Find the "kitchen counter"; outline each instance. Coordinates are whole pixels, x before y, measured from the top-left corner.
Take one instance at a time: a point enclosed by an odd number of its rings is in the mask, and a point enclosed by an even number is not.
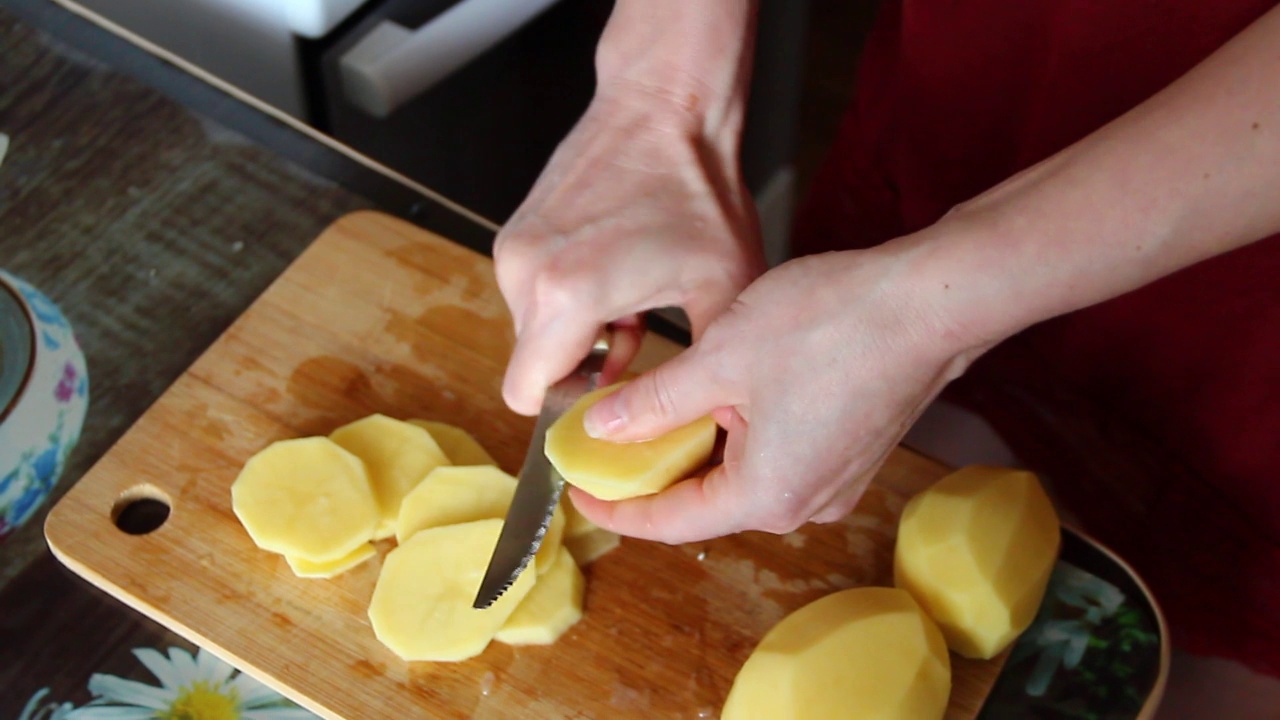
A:
[[[484,250],[493,233],[248,106],[49,3],[5,0],[0,9],[0,129],[11,141],[0,169],[0,266],[45,291],[68,315],[88,359],[91,403],[83,434],[54,493],[55,502],[326,225],[351,210],[377,207]],[[46,549],[41,526],[51,502],[0,546],[0,713],[0,717],[17,717],[36,688],[51,686],[56,699],[84,702],[89,674],[105,670],[149,679],[128,651],[137,644],[186,644],[63,571]]]
[[[332,145],[174,67],[45,0],[0,0],[0,130],[12,139],[0,172],[0,266],[33,283],[63,307],[88,357],[92,401],[82,437],[46,511],[305,247],[331,221],[352,210],[377,207],[481,251],[488,251],[494,230],[343,153]],[[31,694],[49,686],[48,699],[84,703],[91,674],[105,672],[154,684],[155,680],[131,653],[132,648],[196,648],[66,572],[46,550],[41,530],[43,511],[0,548],[0,718],[20,717]]]

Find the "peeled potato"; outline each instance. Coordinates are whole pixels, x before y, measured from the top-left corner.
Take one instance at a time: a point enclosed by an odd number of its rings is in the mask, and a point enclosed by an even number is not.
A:
[[[885,720],[931,720],[944,717],[950,691],[950,664],[944,640],[935,624],[906,592],[892,588],[864,587],[835,592],[795,611],[768,632],[737,674],[721,715],[721,720],[841,720],[851,718]]]
[[[487,519],[504,519],[512,501],[517,481],[511,476],[494,466],[447,466],[436,469],[403,499],[397,524],[397,541],[402,544],[423,529]],[[560,546],[565,521],[563,511],[557,508],[535,559],[538,572],[545,572],[554,560]]]
[[[547,457],[567,482],[602,500],[619,500],[657,493],[676,481],[686,478],[710,459],[716,436],[716,423],[708,416],[649,441],[628,443],[615,443],[593,438],[586,434],[582,421],[587,409],[623,385],[616,384],[586,394],[557,420],[547,431],[545,449]]]
[[[334,577],[353,568],[376,555],[376,547],[370,543],[365,543],[347,555],[337,560],[317,563],[303,559],[285,556],[287,563],[296,576],[303,578],[315,578],[326,579]]]
[[[550,645],[581,619],[583,612],[583,600],[585,592],[585,579],[569,552],[561,547],[549,570],[538,576],[537,583],[496,634],[495,640],[512,645]]]
[[[472,605],[502,526],[502,520],[482,520],[421,530],[387,555],[370,603],[368,614],[377,639],[406,661],[461,661],[481,653],[535,585],[537,573],[525,571],[494,604],[483,610],[475,610]]]
[[[380,512],[380,523],[375,533],[375,540],[393,536],[401,499],[436,467],[450,464],[445,454],[427,431],[415,425],[379,414],[375,414],[340,427],[329,434],[332,440],[364,461]]]
[[[564,532],[566,539],[580,536],[601,529],[577,510],[567,492],[562,498],[561,505],[566,517],[566,524]]]
[[[910,592],[939,625],[951,649],[966,657],[988,659],[999,653],[1030,625],[1038,610],[1059,551],[1060,523],[1052,504],[1034,473],[975,465],[953,473],[909,501],[902,513],[894,560],[895,585]]]
[[[342,559],[370,540],[379,521],[379,511],[362,461],[327,438],[313,437],[275,442],[250,458],[231,487],[232,508],[254,542],[263,549],[310,562],[323,563]]]
[[[561,505],[565,513],[566,520],[563,539],[563,544],[580,566],[587,566],[620,545],[620,536],[612,532],[599,527],[590,521],[577,510],[568,494],[562,498]]]
[[[427,430],[453,465],[498,465],[488,453],[468,432],[458,427],[442,422],[416,419],[412,419],[407,422]]]
[[[607,530],[596,528],[597,529],[572,537],[566,536],[563,540],[563,546],[580,566],[588,565],[620,546],[621,539],[619,535]]]

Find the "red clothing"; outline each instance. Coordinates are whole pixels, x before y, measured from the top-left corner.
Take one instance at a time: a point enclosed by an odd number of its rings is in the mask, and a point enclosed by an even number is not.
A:
[[[1044,473],[1090,532],[1130,561],[1151,586],[1170,623],[1175,643],[1188,651],[1236,658],[1263,672],[1280,676],[1280,237],[1274,237],[1195,266],[1117,299],[1033,327],[988,353],[948,392],[985,415],[1031,466]],[[857,92],[838,141],[798,221],[794,240],[798,253],[870,246],[929,225],[954,206],[1081,138],[1168,85],[1277,3],[1272,0],[964,0],[886,0],[860,63]]]

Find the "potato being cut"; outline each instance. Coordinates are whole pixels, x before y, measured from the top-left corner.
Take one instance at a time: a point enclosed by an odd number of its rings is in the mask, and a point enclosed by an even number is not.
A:
[[[536,572],[525,571],[489,609],[477,610],[471,607],[502,526],[502,520],[482,520],[421,530],[387,555],[370,603],[368,614],[377,639],[406,661],[460,661],[480,654],[536,584]]]
[[[416,419],[412,419],[408,422],[427,430],[453,465],[498,465],[488,453],[468,432],[458,427],[442,422]]]
[[[790,614],[769,631],[739,670],[720,716],[722,720],[843,720],[850,718],[885,720],[936,720],[944,717],[951,686],[949,654],[940,631],[908,593],[894,588],[862,587],[836,592],[813,602]]]
[[[956,471],[909,501],[902,512],[894,559],[895,584],[911,593],[939,625],[951,649],[966,657],[988,659],[1002,651],[1035,619],[1060,548],[1060,523],[1052,504],[1034,473],[1002,468],[975,466]]]
[[[251,457],[231,486],[232,508],[254,542],[262,549],[317,563],[339,560],[370,540],[379,521],[379,514],[363,462],[325,437],[313,437],[275,442]]]
[[[586,434],[582,421],[587,409],[623,385],[616,384],[587,393],[548,429],[545,448],[547,457],[567,482],[602,500],[620,500],[656,493],[677,481],[686,478],[709,461],[715,441],[717,427],[710,415],[652,440],[641,442],[615,443],[593,438]]]
[[[618,534],[599,528],[573,537],[566,536],[563,540],[563,546],[580,566],[586,566],[594,562],[620,545],[621,539]]]
[[[450,464],[445,454],[429,433],[421,427],[379,414],[374,414],[338,428],[329,435],[332,440],[361,459],[365,463],[380,513],[380,522],[375,534],[375,540],[395,535],[395,526],[402,498],[437,467]]]
[[[445,466],[435,470],[403,499],[397,524],[397,541],[402,544],[423,529],[487,519],[504,519],[512,501],[517,480],[495,466]],[[535,559],[538,572],[545,572],[554,560],[560,546],[565,521],[563,511],[557,508]]]
[[[574,559],[565,548],[560,548],[549,570],[539,576],[536,584],[496,634],[495,640],[511,645],[544,645],[553,643],[582,618],[585,580]]]
[[[287,556],[285,558],[287,563],[296,576],[303,578],[313,578],[326,579],[334,577],[353,568],[376,555],[376,547],[371,543],[365,543],[352,552],[338,560],[318,563]]]

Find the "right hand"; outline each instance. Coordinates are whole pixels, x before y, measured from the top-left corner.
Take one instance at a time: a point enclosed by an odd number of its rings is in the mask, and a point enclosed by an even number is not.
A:
[[[681,307],[689,317],[695,341],[711,321],[730,306],[740,291],[765,270],[754,207],[737,163],[737,138],[706,138],[692,108],[682,107],[682,101],[645,88],[632,88],[628,96],[599,94],[580,122],[557,149],[530,194],[498,236],[494,250],[497,281],[514,319],[516,342],[502,389],[506,403],[519,414],[538,414],[546,388],[570,373],[588,352],[603,325],[615,325],[615,342],[601,382],[611,382],[635,356],[643,330],[642,312],[659,307]]]

